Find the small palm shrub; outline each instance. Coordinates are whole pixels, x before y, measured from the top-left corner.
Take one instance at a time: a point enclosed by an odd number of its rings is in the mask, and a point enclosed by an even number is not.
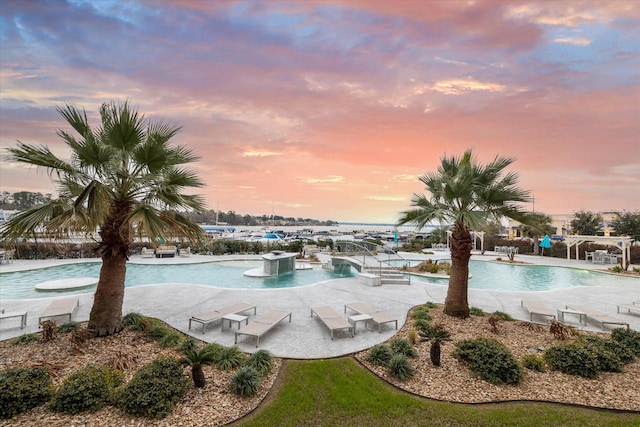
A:
[[[491,338],[478,338],[460,341],[455,344],[456,348],[454,352],[454,357],[466,363],[472,371],[477,374],[484,380],[493,384],[518,384],[522,378],[522,369],[518,362],[508,349],[500,342]]]
[[[57,333],[69,333],[74,331],[80,329],[81,325],[77,322],[71,321],[58,326],[57,331]]]
[[[195,387],[200,388],[204,387],[206,383],[203,366],[212,364],[216,359],[216,354],[208,348],[204,347],[203,348],[194,350],[188,349],[183,352],[184,356],[180,361],[181,364],[190,366],[192,371],[192,377]]]
[[[545,372],[546,369],[544,360],[540,357],[536,355],[532,354],[528,354],[522,357],[522,362],[523,366],[528,369],[539,372]]]
[[[259,374],[263,376],[267,374],[272,370],[273,364],[273,356],[269,351],[265,350],[259,350],[248,357],[246,364],[255,369]]]
[[[598,372],[596,359],[592,354],[581,345],[573,343],[564,343],[550,347],[544,352],[543,357],[550,369],[559,371],[567,374],[591,379],[596,378]]]
[[[390,348],[394,354],[401,354],[407,357],[417,357],[417,352],[416,350],[407,339],[403,338],[396,338],[390,342]]]
[[[68,376],[56,391],[49,406],[54,412],[59,412],[71,414],[77,414],[83,412],[95,412],[106,404],[112,401],[115,387],[121,384],[124,378],[124,374],[107,368],[90,365],[82,369],[75,372]]]
[[[36,368],[18,368],[7,370],[0,372],[0,415],[0,419],[8,419],[41,405],[47,402],[53,393],[52,383],[47,369],[43,367]]]
[[[177,360],[171,357],[161,356],[138,369],[131,380],[117,392],[116,397],[117,406],[126,413],[130,415],[151,418],[163,418],[173,410],[173,406],[184,394],[189,386],[189,380]]]
[[[632,351],[632,352],[636,357],[640,357],[640,331],[636,331],[629,329],[620,328],[612,329],[611,336],[612,340],[621,344],[625,347]]]
[[[372,347],[369,351],[366,357],[366,361],[375,365],[382,366],[388,366],[389,362],[393,356],[393,353],[389,346],[382,344],[377,344]]]
[[[235,345],[231,347],[225,347],[218,352],[215,362],[215,366],[219,369],[224,370],[229,370],[237,368],[243,364],[246,360],[246,356],[240,349],[240,348]]]
[[[395,354],[390,360],[388,364],[388,368],[390,375],[402,381],[403,381],[412,377],[414,373],[414,370],[411,364],[405,355],[401,354]]]
[[[244,366],[237,371],[233,376],[231,382],[231,389],[234,394],[243,397],[249,397],[254,395],[258,391],[260,383],[260,375],[258,371],[250,366]]]
[[[441,366],[441,343],[451,340],[449,332],[444,329],[441,325],[435,325],[435,326],[426,328],[420,331],[421,341],[426,341],[431,342],[430,351],[430,360],[434,366]]]

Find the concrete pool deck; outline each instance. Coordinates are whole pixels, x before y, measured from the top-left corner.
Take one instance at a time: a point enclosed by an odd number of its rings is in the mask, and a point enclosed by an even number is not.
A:
[[[271,289],[230,289],[179,283],[141,286],[126,288],[122,313],[135,312],[161,319],[173,327],[196,338],[229,346],[234,344],[235,325],[222,331],[220,321],[210,325],[203,335],[198,323],[188,330],[190,316],[209,311],[239,302],[256,303],[258,316],[272,310],[286,310],[292,313],[291,323],[285,320],[261,337],[259,349],[265,349],[279,357],[306,359],[335,357],[360,351],[387,340],[397,332],[391,323],[384,325],[381,332],[367,330],[362,323],[358,324],[356,336],[352,338],[347,332],[336,331],[332,341],[328,329],[309,311],[316,306],[329,306],[346,318],[350,313],[344,314],[344,304],[359,301],[378,308],[398,320],[398,329],[403,326],[412,307],[427,302],[443,303],[447,292],[446,280],[439,284],[413,282],[409,285],[387,285],[372,287],[359,283],[357,278],[340,278],[302,287]],[[502,311],[520,320],[529,320],[529,314],[520,304],[523,297],[533,294],[554,310],[573,303],[599,310],[628,323],[633,330],[640,330],[640,314],[616,313],[616,306],[640,299],[640,277],[636,286],[593,286],[534,292],[469,289],[468,305],[480,308],[486,312]],[[3,319],[0,325],[0,341],[38,330],[37,319],[54,297],[24,300],[1,300],[2,307],[8,311],[28,311],[27,326],[20,330],[20,319]],[[130,262],[152,264],[211,262],[223,260],[256,259],[256,256],[193,256],[157,259],[133,256]],[[574,260],[518,255],[515,260],[533,264],[568,267],[593,270],[606,270],[605,266]],[[16,261],[0,266],[0,272],[16,271],[86,261],[80,260]],[[74,321],[88,321],[94,293],[78,293],[80,304],[73,317]],[[255,338],[240,336],[237,345],[246,352],[255,352]],[[585,326],[579,325],[577,317],[567,315],[566,322],[583,330],[600,331],[599,326],[590,322]],[[487,251],[485,255],[474,254],[472,260],[494,260],[499,254]],[[426,259],[448,258],[450,254],[443,252],[421,256]],[[407,258],[416,259],[416,254],[406,254]],[[249,323],[255,317],[251,312]]]

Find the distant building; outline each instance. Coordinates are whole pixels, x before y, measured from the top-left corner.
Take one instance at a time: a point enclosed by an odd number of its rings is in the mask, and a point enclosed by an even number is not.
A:
[[[553,231],[551,238],[554,240],[563,240],[568,235],[572,234],[570,222],[574,218],[574,214],[551,214],[551,224]],[[613,237],[617,235],[611,225],[611,223],[617,216],[616,212],[600,212],[598,213],[602,218],[601,231],[596,233],[597,236],[608,237]],[[523,237],[521,234],[521,223],[514,220],[509,220],[508,228],[509,230],[508,239],[519,239]]]
[[[15,215],[20,211],[14,209],[10,210],[0,209],[0,223],[2,223],[8,220]]]

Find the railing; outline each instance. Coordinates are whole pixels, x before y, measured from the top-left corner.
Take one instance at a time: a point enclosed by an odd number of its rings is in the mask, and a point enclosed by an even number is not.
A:
[[[378,270],[378,274],[382,275],[383,268],[383,264],[392,269],[397,270],[401,274],[403,274],[401,270],[400,270],[390,262],[390,259],[386,260],[380,259],[378,255],[374,253],[365,246],[354,242],[346,242],[349,244],[346,246],[354,246],[362,250],[362,263],[361,265],[363,269],[367,269],[369,271],[375,271],[376,267]],[[368,255],[378,262],[378,266],[370,266],[367,262],[367,255]],[[394,255],[401,260],[408,261],[399,254],[395,253]],[[349,255],[347,257],[356,259],[360,264],[360,261],[353,256]],[[411,275],[407,275],[409,280],[409,285],[411,280]],[[384,246],[380,245],[375,246],[379,248],[384,248]],[[388,253],[389,257],[392,254]]]

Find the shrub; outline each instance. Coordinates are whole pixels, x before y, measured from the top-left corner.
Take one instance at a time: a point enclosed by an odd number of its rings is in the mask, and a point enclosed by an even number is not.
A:
[[[532,354],[526,354],[522,359],[522,363],[525,368],[536,371],[541,372],[545,372],[546,369],[544,360],[540,357],[536,355]]]
[[[550,369],[559,371],[567,374],[589,378],[595,378],[597,375],[597,363],[594,357],[582,346],[575,343],[565,343],[550,347],[544,352],[543,357]]]
[[[151,324],[144,332],[145,336],[154,339],[159,340],[170,334],[172,331],[167,327],[162,324],[155,322],[151,322]]]
[[[150,327],[150,321],[145,317],[138,313],[132,312],[127,314],[122,318],[121,322],[123,326],[131,330],[136,331],[144,331]]]
[[[409,342],[413,345],[415,344],[417,336],[417,333],[415,329],[411,329],[408,334],[407,338]]]
[[[252,367],[246,366],[239,369],[233,376],[231,382],[231,389],[234,394],[243,397],[250,397],[256,393],[260,384],[260,374]]]
[[[177,347],[181,344],[183,340],[182,335],[176,332],[170,332],[170,333],[163,337],[158,342],[159,346],[166,348]]]
[[[225,370],[229,370],[237,368],[243,364],[246,359],[246,355],[235,345],[231,347],[223,347],[218,353],[215,361],[215,365],[218,369]]]
[[[428,320],[422,319],[418,319],[414,321],[413,325],[416,329],[420,330],[424,330],[429,328],[430,326],[430,324]]]
[[[117,405],[126,413],[133,416],[139,416],[151,418],[162,418],[171,412],[175,403],[183,396],[189,385],[189,379],[184,373],[177,360],[171,357],[161,356],[150,363],[139,368],[127,385],[117,393]]]
[[[417,352],[410,342],[405,338],[396,338],[391,341],[390,348],[394,354],[401,354],[407,357],[411,357],[412,358],[417,356]]]
[[[27,333],[29,334],[24,334],[17,337],[10,342],[14,345],[28,344],[27,343],[40,341],[40,337],[38,333]]]
[[[621,344],[625,347],[632,351],[636,357],[640,357],[640,332],[629,329],[617,328],[611,331],[611,337],[612,340]]]
[[[47,369],[43,367],[36,368],[17,368],[4,371],[0,373],[0,409],[0,419],[7,419],[43,404],[47,402],[53,393],[51,382]]]
[[[437,304],[429,301],[422,305],[426,308],[429,309],[437,308]]]
[[[407,357],[401,354],[395,354],[390,360],[388,366],[389,372],[393,377],[403,381],[413,376],[414,370],[412,366]]]
[[[197,341],[193,338],[189,337],[190,338],[185,339],[179,344],[178,349],[179,351],[183,352],[187,350],[193,350],[197,349],[198,345]]]
[[[621,358],[617,353],[621,346],[616,346],[616,344],[610,340],[595,336],[582,336],[577,342],[590,352],[595,359],[598,371],[609,372],[621,372],[624,365]]]
[[[366,361],[375,365],[382,366],[387,366],[389,362],[393,356],[393,353],[389,347],[389,346],[382,344],[377,344],[372,347],[369,351],[366,357]]]
[[[201,349],[190,349],[184,350],[184,356],[180,361],[181,364],[191,366],[192,372],[192,377],[195,387],[201,388],[205,386],[206,380],[203,369],[202,369],[204,365],[210,365],[215,361],[216,355],[205,347]]]
[[[500,311],[495,311],[491,314],[494,316],[495,316],[500,319],[506,321],[514,321],[514,318],[510,315],[507,313]]]
[[[80,329],[81,325],[77,322],[71,321],[72,322],[68,322],[61,325],[57,328],[57,333],[69,333],[74,331]]]
[[[487,312],[486,314],[481,308],[475,307],[470,307],[469,310],[470,315],[481,317],[483,317],[487,316]]]
[[[415,320],[422,319],[427,321],[431,320],[432,317],[428,311],[428,310],[424,305],[418,307],[413,310],[412,314],[412,318]]]
[[[114,371],[107,368],[90,365],[82,369],[73,373],[66,378],[62,384],[56,391],[52,400],[50,403],[50,407],[53,411],[71,414],[76,414],[87,411],[91,412],[95,412],[107,403],[112,402],[114,389],[123,382],[124,375],[120,372]]]
[[[265,350],[260,350],[249,356],[247,361],[247,365],[253,368],[261,375],[268,374],[271,370],[273,366],[273,356],[269,351]]]
[[[435,326],[424,329],[420,331],[421,341],[427,341],[431,342],[430,351],[430,360],[434,366],[441,366],[441,343],[451,340],[449,332],[445,330],[442,325],[435,325]]]
[[[479,338],[461,341],[455,344],[456,348],[454,352],[454,357],[467,363],[470,369],[484,380],[494,384],[518,384],[522,378],[522,369],[518,362],[505,346],[497,340],[490,338]]]
[[[221,344],[214,342],[208,344],[204,345],[208,352],[213,352],[216,356],[220,354],[226,347]]]

